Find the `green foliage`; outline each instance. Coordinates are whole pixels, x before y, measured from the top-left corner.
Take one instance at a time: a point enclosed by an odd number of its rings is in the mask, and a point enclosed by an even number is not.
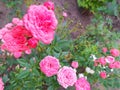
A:
[[[94,14],[99,13],[99,12],[103,13],[103,12],[110,15],[118,16],[119,15],[119,11],[118,7],[117,0],[77,0],[78,6],[81,7],[85,8],[85,9],[89,10]]]

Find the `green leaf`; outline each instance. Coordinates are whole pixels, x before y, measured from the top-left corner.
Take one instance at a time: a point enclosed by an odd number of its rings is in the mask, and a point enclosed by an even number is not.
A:
[[[30,71],[28,70],[23,70],[25,71],[21,71],[17,76],[18,79],[22,79],[27,77],[30,73]]]

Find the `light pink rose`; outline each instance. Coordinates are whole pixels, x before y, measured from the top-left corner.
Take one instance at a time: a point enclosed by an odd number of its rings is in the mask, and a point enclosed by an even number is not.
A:
[[[48,1],[44,3],[44,6],[48,8],[49,10],[53,10],[54,12],[54,3],[50,1]]]
[[[104,79],[107,77],[106,73],[107,72],[103,71],[101,72],[100,73],[100,77]]]
[[[40,70],[48,77],[52,77],[50,76],[56,75],[60,67],[60,65],[59,60],[54,57],[50,56],[46,56],[45,58],[41,60],[39,64],[40,68]]]
[[[101,57],[98,59],[100,64],[102,65],[106,65],[106,62],[105,57]]]
[[[103,49],[102,47],[102,52],[105,53],[109,50],[105,47]]]
[[[4,90],[4,84],[2,80],[2,78],[0,78],[0,90]]]
[[[74,71],[75,70],[70,67],[65,66],[63,67],[58,71],[57,76],[57,80],[59,84],[65,88],[67,88],[69,86],[73,86],[77,79],[76,72]]]
[[[24,52],[27,54],[31,54],[31,49],[29,49]]]
[[[24,26],[32,33],[33,37],[39,40],[43,43],[45,44],[49,44],[53,41],[54,37],[55,30],[57,26],[58,21],[57,20],[56,18],[53,10],[49,10],[46,6],[42,5],[31,5],[28,10],[27,14],[24,15],[23,20]]]
[[[111,63],[113,63],[115,60],[115,58],[111,56],[108,56],[104,59],[106,59],[106,62]]]
[[[63,12],[63,17],[67,18],[66,17],[68,16],[66,12]]]
[[[89,82],[83,77],[81,78],[80,78],[76,81],[75,86],[76,90],[91,90]]]
[[[111,55],[115,57],[118,57],[120,55],[120,51],[117,49],[114,48],[110,50]]]
[[[79,65],[77,61],[72,61],[71,66],[74,68],[78,68]]]

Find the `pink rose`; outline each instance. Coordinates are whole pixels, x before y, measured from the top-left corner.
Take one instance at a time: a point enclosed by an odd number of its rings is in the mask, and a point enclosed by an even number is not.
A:
[[[77,61],[72,61],[71,66],[74,68],[78,68],[78,66],[79,66]]]
[[[14,52],[13,54],[16,59],[20,58],[22,54],[22,52]]]
[[[115,57],[118,57],[120,55],[120,51],[117,49],[114,48],[110,50],[111,55]]]
[[[107,77],[106,73],[107,72],[103,71],[101,72],[100,73],[100,77],[104,79]]]
[[[33,37],[41,41],[41,42],[45,44],[49,44],[53,41],[54,37],[55,30],[57,26],[58,21],[57,20],[55,16],[54,11],[48,9],[46,6],[42,5],[31,5],[28,10],[28,12],[25,16],[24,14],[23,20],[24,26],[32,33]]]
[[[114,64],[115,68],[119,69],[120,67],[120,61],[115,61]]]
[[[63,17],[67,18],[66,17],[68,16],[66,12],[63,12]]]
[[[109,50],[105,47],[103,49],[102,47],[102,52],[105,53]]]
[[[60,67],[60,65],[59,60],[54,57],[50,56],[46,56],[45,58],[41,60],[39,64],[40,68],[40,70],[48,77],[52,77],[50,76],[56,75]]]
[[[69,86],[73,86],[77,79],[76,72],[74,71],[75,70],[70,67],[65,66],[63,67],[58,71],[57,76],[57,80],[59,84],[65,88],[67,88]]]
[[[80,78],[76,81],[75,86],[76,90],[91,90],[89,82],[83,77],[81,78]]]
[[[100,64],[102,65],[106,65],[106,61],[104,57],[101,57],[98,59]]]
[[[45,8],[46,6],[49,10],[53,10],[54,12],[54,3],[50,1],[46,2],[44,4]]]
[[[115,60],[115,58],[111,56],[108,56],[104,59],[106,59],[106,62],[111,63],[113,63]]]
[[[2,80],[2,78],[0,78],[0,90],[4,90],[4,84]]]

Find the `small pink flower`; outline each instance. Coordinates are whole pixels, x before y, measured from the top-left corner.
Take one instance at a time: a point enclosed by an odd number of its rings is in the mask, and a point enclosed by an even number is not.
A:
[[[18,18],[13,18],[12,21],[12,23],[17,25],[19,23],[20,19]]]
[[[115,68],[119,69],[120,67],[120,61],[116,61],[114,62]]]
[[[91,90],[89,82],[83,77],[81,78],[80,78],[76,81],[75,86],[76,90]]]
[[[115,57],[118,57],[120,55],[120,51],[117,49],[114,48],[110,50],[111,55]]]
[[[4,84],[2,80],[2,78],[0,78],[0,90],[4,90]]]
[[[54,57],[50,56],[46,56],[45,58],[41,60],[39,64],[40,68],[40,70],[48,77],[52,77],[50,76],[56,75],[60,67],[60,65],[59,60]]]
[[[106,61],[104,57],[102,57],[98,59],[100,64],[102,65],[106,65]]]
[[[104,59],[106,59],[106,62],[111,63],[113,63],[115,60],[115,58],[111,56],[108,56]]]
[[[31,49],[29,49],[24,52],[27,54],[31,54]]]
[[[104,79],[107,77],[106,73],[107,72],[103,71],[101,72],[100,73],[100,77]]]
[[[49,10],[53,10],[54,12],[54,3],[50,1],[46,2],[44,4],[45,8],[46,6]]]
[[[65,66],[63,67],[58,71],[57,76],[57,80],[59,84],[65,88],[67,88],[69,86],[73,86],[77,79],[76,72],[74,71],[75,70],[70,67]]]
[[[109,50],[105,47],[103,49],[102,47],[102,52],[105,53]]]
[[[77,61],[72,61],[71,66],[74,68],[78,68],[79,65]]]
[[[67,18],[66,17],[68,16],[66,12],[63,12],[63,17]]]

